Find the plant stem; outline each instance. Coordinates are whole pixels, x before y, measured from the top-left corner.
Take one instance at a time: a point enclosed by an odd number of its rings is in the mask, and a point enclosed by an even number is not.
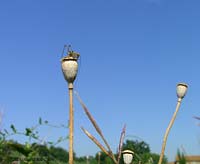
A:
[[[168,126],[165,133],[163,141],[162,148],[158,164],[161,164],[163,159],[166,145],[167,139],[169,133],[171,128],[172,128],[172,126],[174,123],[175,119],[180,107],[181,101],[183,99],[179,98],[178,99],[176,109]]]
[[[73,108],[73,85],[71,82],[69,85],[69,101],[70,105],[69,109],[70,107],[69,114],[69,164],[73,164],[73,139],[74,123]]]

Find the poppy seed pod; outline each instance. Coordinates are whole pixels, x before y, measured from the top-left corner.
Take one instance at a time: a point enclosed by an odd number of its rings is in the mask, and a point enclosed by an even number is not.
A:
[[[130,164],[132,161],[134,152],[130,150],[125,150],[121,153],[123,154],[123,159],[125,164]]]
[[[182,97],[183,99],[186,94],[188,87],[188,85],[184,83],[180,83],[178,84],[177,85],[177,97],[182,99]]]
[[[76,77],[78,70],[78,64],[77,59],[78,61],[79,54],[73,52],[69,52],[68,56],[62,58],[61,61],[62,70],[65,80],[69,83],[73,83]]]

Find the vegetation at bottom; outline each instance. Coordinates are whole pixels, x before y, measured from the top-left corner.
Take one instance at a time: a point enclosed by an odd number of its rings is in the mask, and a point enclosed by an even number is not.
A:
[[[20,161],[20,164],[39,164],[60,163],[58,164],[66,163],[66,159],[68,159],[68,154],[63,148],[51,146],[52,147],[48,147],[45,145],[41,145],[34,143],[30,145],[26,145],[18,143],[14,141],[10,140],[11,141],[6,141],[0,144],[0,163],[3,164],[7,164],[11,163],[15,161],[16,163]]]
[[[36,143],[30,144],[21,144],[15,141],[10,140],[8,141],[1,142],[0,147],[0,163],[3,164],[9,164],[15,161],[16,161],[16,163],[20,161],[20,164],[67,164],[68,162],[69,156],[68,151],[60,147],[43,145],[37,144]],[[151,153],[149,145],[145,142],[144,141],[130,140],[126,140],[124,144],[123,145],[123,149],[127,149],[135,151],[134,152],[133,164],[139,164],[137,163],[146,164],[157,164],[159,159],[159,155],[154,153]],[[112,160],[104,153],[102,152],[98,153],[97,152],[95,156],[89,156],[77,157],[75,153],[74,152],[74,156],[75,164],[114,164]],[[120,164],[124,164],[122,157],[121,158]],[[167,159],[165,157],[163,163],[167,163]]]
[[[178,149],[177,151],[177,155],[178,163],[181,164],[186,164],[187,161],[186,160],[184,153],[182,152]]]
[[[39,132],[39,127],[43,126],[47,127],[56,128],[64,128],[65,131],[67,127],[63,125],[51,125],[48,121],[44,121],[39,117],[38,123],[34,126],[29,128],[25,128],[22,132],[17,130],[14,125],[11,125],[9,130],[3,129],[0,130],[0,164],[67,164],[69,159],[69,152],[62,148],[56,145],[67,140],[68,140],[68,136],[63,136],[58,138],[57,141],[45,141],[40,137]],[[133,140],[126,140],[122,146],[123,150],[128,149],[134,152],[133,160],[133,164],[157,164],[159,159],[159,155],[151,152],[150,147],[147,143],[143,141]],[[95,156],[89,156],[77,157],[74,152],[74,164],[114,164],[113,160],[107,155],[103,152],[97,152]],[[16,135],[21,135],[27,138],[27,142],[23,143],[23,144],[16,141],[9,139]],[[119,164],[124,164],[122,155]],[[167,164],[167,158],[164,158],[163,164]],[[116,156],[117,158],[117,154],[113,154]]]

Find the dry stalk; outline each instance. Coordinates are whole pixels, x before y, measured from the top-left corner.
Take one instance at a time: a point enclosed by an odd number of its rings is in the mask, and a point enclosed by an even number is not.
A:
[[[170,122],[166,130],[163,141],[162,148],[158,164],[161,164],[163,159],[166,145],[168,135],[173,124],[175,120],[177,114],[179,110],[181,102],[181,100],[183,99],[179,98],[177,104],[176,109]]]
[[[80,103],[89,119],[95,128],[97,132],[101,137],[102,139],[109,151],[110,152],[113,154],[111,149],[108,143],[104,137],[102,132],[98,125],[97,124],[95,120],[89,112],[89,111],[81,99],[77,92],[75,92],[76,95]]]
[[[124,125],[124,126],[121,133],[119,145],[118,150],[118,158],[117,159],[118,163],[119,163],[122,151],[123,143],[125,137],[126,125]]]
[[[116,159],[114,158],[113,158],[112,154],[107,151],[104,146],[100,144],[98,140],[86,130],[82,127],[81,128],[83,131],[95,144],[107,155],[116,163]]]
[[[121,155],[121,151],[122,147],[121,145],[123,145],[123,141],[124,135],[123,135],[125,132],[125,128],[124,128],[122,133],[121,135],[120,144],[119,149],[120,147],[120,155],[118,155],[118,160],[117,160],[110,147],[108,143],[104,137],[102,132],[98,125],[97,124],[95,120],[92,116],[87,108],[81,99],[77,92],[75,92],[75,94],[77,97],[87,116],[91,122],[95,129],[102,139],[108,149],[108,151],[102,146],[98,140],[82,127],[82,129],[87,136],[107,155],[113,160],[115,164],[119,164],[119,159]]]

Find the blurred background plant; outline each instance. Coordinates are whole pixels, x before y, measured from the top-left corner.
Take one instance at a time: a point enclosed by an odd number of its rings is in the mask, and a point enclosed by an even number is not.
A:
[[[178,149],[177,152],[177,159],[175,160],[177,160],[179,164],[186,164],[187,160],[186,162],[185,154],[184,153],[179,150],[181,149]]]
[[[145,164],[157,164],[159,160],[160,155],[152,152],[151,151],[149,144],[142,140],[126,140],[123,145],[123,150],[127,150],[126,149],[130,150],[134,152],[133,159],[133,164],[140,164],[138,163]],[[165,164],[169,161],[167,159],[164,155],[164,159],[162,163]],[[121,158],[121,163],[123,164],[123,162]]]
[[[43,121],[42,118],[39,118],[37,124],[30,128],[25,128],[22,132],[17,129],[14,124],[10,126],[10,129],[1,129],[0,134],[0,164],[9,164],[15,161],[18,164],[66,164],[69,158],[69,154],[67,150],[63,149],[62,147],[58,147],[58,144],[67,140],[69,136],[60,137],[55,141],[48,141],[43,139],[40,135],[40,130],[41,126],[55,128],[64,128],[65,131],[68,126],[60,125],[52,125],[47,120]],[[123,150],[128,149],[134,151],[134,155],[133,162],[135,164],[141,163],[142,164],[157,164],[159,157],[159,155],[151,152],[150,147],[145,141],[141,140],[127,140],[124,142],[122,142],[124,132],[122,131],[120,142],[121,143],[120,148]],[[105,152],[101,151],[92,156],[92,155],[77,157],[74,151],[74,164],[115,164],[113,160]],[[15,135],[20,135],[23,137],[27,138],[27,142],[22,144],[10,138],[15,137]],[[119,156],[117,151],[117,154],[113,153],[113,155],[117,160]],[[121,157],[118,164],[124,164],[124,163]],[[167,163],[167,158],[164,158],[163,163]]]
[[[20,161],[20,162],[25,164],[40,163],[51,163],[49,162],[59,163],[66,162],[68,158],[68,152],[62,148],[60,147],[55,147],[60,143],[66,141],[68,138],[68,136],[60,137],[55,141],[48,141],[41,137],[39,132],[39,128],[43,126],[44,127],[59,128],[63,128],[65,129],[69,127],[62,125],[54,125],[50,124],[47,120],[43,121],[42,118],[38,118],[38,123],[30,128],[25,128],[24,131],[20,131],[16,128],[14,124],[10,125],[10,129],[1,129],[0,134],[0,163],[2,164],[6,164],[10,163],[14,161]],[[24,136],[27,140],[24,144],[19,143],[11,139],[13,137],[17,135]]]

